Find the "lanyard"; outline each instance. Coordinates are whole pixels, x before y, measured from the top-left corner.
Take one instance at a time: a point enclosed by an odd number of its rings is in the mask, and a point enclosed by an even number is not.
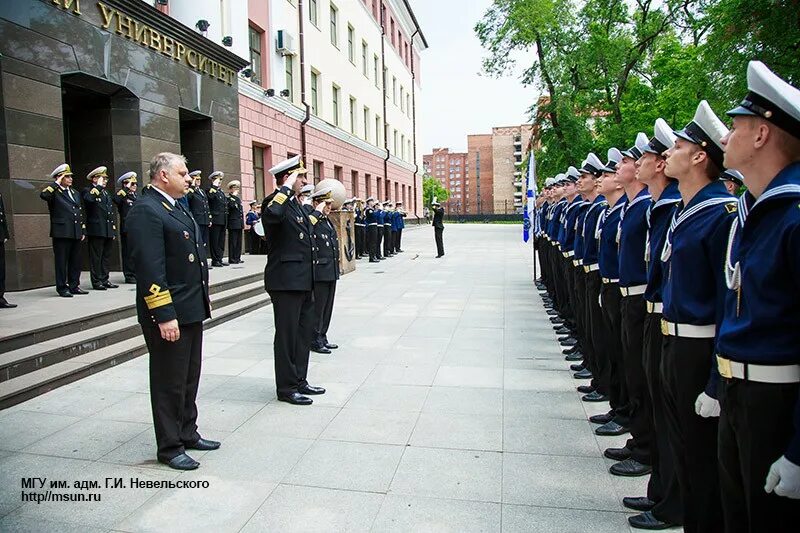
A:
[[[714,197],[701,202],[688,209],[681,210],[680,214],[676,211],[673,215],[666,237],[664,247],[662,251],[661,258],[662,262],[666,262],[670,259],[672,251],[672,241],[674,232],[681,224],[695,215],[707,209],[718,205],[725,204],[735,203],[737,199],[726,197]]]

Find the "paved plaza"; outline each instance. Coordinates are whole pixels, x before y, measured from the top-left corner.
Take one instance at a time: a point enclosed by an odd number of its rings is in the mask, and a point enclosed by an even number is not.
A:
[[[179,473],[155,462],[155,444],[148,393],[147,357],[141,357],[0,412],[0,531],[99,532],[103,531],[320,532],[354,531],[441,532],[629,532],[622,496],[643,496],[646,478],[627,479],[611,476],[601,450],[624,443],[625,438],[596,437],[586,416],[607,410],[607,404],[583,404],[559,347],[532,280],[532,248],[522,243],[520,225],[448,225],[445,230],[446,257],[436,260],[432,228],[411,229],[404,234],[404,254],[376,264],[359,261],[357,271],[340,280],[329,340],[342,346],[331,355],[312,354],[308,381],[329,390],[308,408],[276,402],[272,353],[272,308],[268,306],[207,332],[199,397],[199,426],[202,436],[222,441],[221,450],[189,453],[202,464],[195,472]],[[99,494],[101,502],[22,501],[31,494],[45,492]],[[207,481],[208,488],[147,488],[147,481]],[[50,489],[50,481],[98,481],[99,489]],[[47,478],[44,488],[22,488],[25,478]],[[105,488],[106,479],[123,478],[126,488]],[[132,478],[142,483],[138,488],[129,486]]]

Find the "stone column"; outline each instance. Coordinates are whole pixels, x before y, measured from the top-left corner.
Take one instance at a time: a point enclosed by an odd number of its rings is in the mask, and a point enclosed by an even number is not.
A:
[[[347,211],[332,211],[328,217],[336,230],[339,243],[340,271],[342,276],[356,269],[355,254],[355,236],[354,213]]]

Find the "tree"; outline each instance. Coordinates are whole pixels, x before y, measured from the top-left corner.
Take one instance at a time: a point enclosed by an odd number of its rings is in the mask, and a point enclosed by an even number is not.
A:
[[[438,179],[427,174],[423,176],[423,205],[430,207],[435,197],[439,203],[444,203],[449,197],[449,192],[446,188],[442,186]]]

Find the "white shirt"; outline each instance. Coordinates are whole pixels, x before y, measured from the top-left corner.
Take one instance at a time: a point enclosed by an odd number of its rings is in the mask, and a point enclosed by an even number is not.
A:
[[[171,206],[173,207],[176,205],[177,201],[166,193],[160,189],[154,186],[150,188],[158,192],[167,199]]]

